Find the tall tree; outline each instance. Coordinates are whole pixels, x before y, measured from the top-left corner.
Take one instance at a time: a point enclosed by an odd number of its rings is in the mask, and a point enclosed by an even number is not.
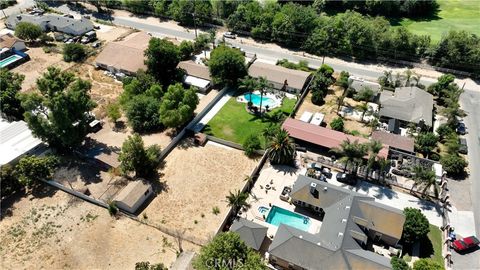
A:
[[[416,138],[415,139],[415,148],[420,152],[427,158],[436,146],[438,141],[438,138],[434,133],[430,132],[423,132],[419,134],[418,134]]]
[[[22,83],[25,77],[24,75],[12,72],[6,69],[0,69],[0,108],[2,113],[9,118],[13,118],[17,120],[22,120],[24,111],[21,106],[21,102],[18,96],[19,91],[20,93]]]
[[[296,147],[294,142],[289,136],[288,132],[283,129],[279,129],[270,139],[268,143],[267,154],[272,164],[287,165],[293,165],[295,160],[296,151]]]
[[[15,35],[21,39],[23,39],[27,41],[34,41],[41,36],[43,32],[40,26],[37,25],[29,22],[21,22],[16,25],[15,30]]]
[[[52,147],[62,150],[70,149],[80,145],[89,131],[89,112],[97,105],[90,98],[89,93],[91,86],[90,82],[77,78],[71,73],[53,67],[49,67],[42,77],[37,80],[37,87],[40,93],[21,94],[22,106],[25,110],[24,116],[27,123],[33,134],[49,144]]]
[[[234,213],[235,212],[243,208],[247,208],[250,206],[247,202],[248,197],[248,193],[242,192],[240,190],[235,190],[237,191],[233,192],[230,191],[228,196],[226,196],[228,206],[233,208]]]
[[[252,100],[252,91],[258,88],[258,84],[257,79],[253,78],[249,76],[245,76],[244,78],[240,80],[238,89],[244,92],[248,92],[250,94],[249,97],[249,101],[251,104]]]
[[[19,183],[25,186],[29,187],[33,187],[38,184],[40,180],[50,180],[54,172],[55,167],[58,163],[58,158],[51,156],[42,157],[30,156],[26,156],[21,159],[15,167],[15,174],[18,178]]]
[[[414,185],[411,187],[414,188],[420,189],[421,194],[425,197],[431,189],[433,189],[435,198],[438,198],[440,190],[440,188],[436,180],[435,172],[431,169],[428,169],[420,165],[417,165],[413,167],[413,176],[412,180],[414,181]]]
[[[158,99],[151,97],[145,94],[140,94],[132,97],[130,101],[123,107],[129,124],[135,132],[143,133],[144,132],[149,132],[157,130],[162,126],[161,120],[159,112],[160,102]]]
[[[357,173],[357,166],[362,163],[364,157],[367,153],[367,146],[358,142],[358,139],[352,142],[348,139],[343,141],[338,148],[332,148],[331,151],[340,157],[339,161],[344,164],[345,164],[344,171],[348,170],[347,169],[349,164],[352,164],[352,172],[355,177]]]
[[[198,105],[199,101],[198,97],[194,88],[184,89],[181,83],[177,83],[169,86],[167,91],[163,97],[160,104],[159,112],[160,116],[160,120],[165,126],[170,127],[178,127],[183,125],[189,121],[192,117],[197,105]]]
[[[211,20],[212,16],[212,5],[210,1],[190,0],[173,0],[169,7],[169,11],[173,18],[181,24],[188,26],[203,25]]]
[[[409,244],[413,244],[423,238],[427,236],[428,232],[430,231],[428,219],[425,216],[419,209],[408,207],[406,207],[403,211],[406,219],[404,223],[403,230],[402,238],[405,242]]]
[[[172,80],[175,76],[177,66],[180,60],[180,53],[178,47],[170,41],[163,39],[155,38],[151,38],[148,47],[145,51],[146,58],[145,63],[148,69],[148,72],[153,75],[156,79],[164,85],[169,85]]]
[[[259,92],[260,90],[261,97],[259,107],[260,114],[263,116],[262,108],[263,100],[263,96],[273,88],[273,85],[265,78],[267,77],[261,77],[257,78],[257,85]]]
[[[232,85],[236,85],[239,79],[245,77],[247,74],[247,69],[245,63],[245,58],[241,51],[237,49],[228,47],[224,45],[220,45],[212,51],[210,59],[208,63],[210,73],[216,83],[227,84]]]
[[[158,145],[153,145],[145,148],[143,140],[138,134],[134,134],[128,137],[124,142],[119,156],[119,160],[121,164],[120,167],[123,173],[128,174],[126,173],[134,172],[136,176],[141,177],[147,177],[153,175],[156,171],[160,163],[159,159],[161,150]]]
[[[370,171],[376,163],[377,157],[379,153],[383,148],[383,144],[380,141],[376,140],[371,140],[367,145],[368,158],[367,163],[367,170],[365,178],[367,179]]]

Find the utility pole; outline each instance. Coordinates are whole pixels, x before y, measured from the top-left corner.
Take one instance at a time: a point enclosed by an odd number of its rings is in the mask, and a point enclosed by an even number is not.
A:
[[[194,26],[195,32],[195,38],[198,38],[197,30],[196,21],[195,13],[192,13]]]

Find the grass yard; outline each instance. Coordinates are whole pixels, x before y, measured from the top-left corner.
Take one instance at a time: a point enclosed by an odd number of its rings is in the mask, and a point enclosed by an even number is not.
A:
[[[429,257],[433,260],[437,262],[442,265],[444,263],[442,255],[442,233],[440,229],[436,226],[430,224],[430,232],[428,233],[428,237],[430,240],[433,247],[433,254]]]
[[[399,24],[405,26],[412,32],[416,34],[430,35],[433,43],[439,41],[442,35],[450,30],[466,30],[480,36],[480,20],[479,22],[480,14],[480,1],[476,0],[437,0],[439,7],[439,11],[436,17],[416,20],[408,19],[402,19]],[[394,22],[393,25],[398,25],[399,22]]]
[[[210,120],[203,130],[206,134],[237,143],[242,144],[247,136],[251,134],[256,134],[261,135],[262,130],[272,122],[268,116],[273,113],[279,110],[283,111],[286,116],[292,111],[296,101],[296,99],[290,99],[286,98],[284,99],[281,107],[273,109],[272,111],[268,113],[262,118],[251,114],[246,111],[246,104],[235,101],[237,100],[235,96],[228,101],[212,120]],[[264,137],[260,136],[260,139],[263,145],[265,145]]]

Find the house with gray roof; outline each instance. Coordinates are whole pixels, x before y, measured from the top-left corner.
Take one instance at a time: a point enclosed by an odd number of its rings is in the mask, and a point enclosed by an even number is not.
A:
[[[386,90],[383,90],[380,95],[380,102],[381,106],[379,112],[380,118],[381,120],[398,119],[401,125],[405,126],[409,123],[413,123],[418,124],[422,122],[427,126],[432,127],[433,117],[433,96],[424,90],[414,86],[402,87],[396,88],[394,92]]]
[[[41,27],[43,31],[49,31],[60,32],[76,36],[80,36],[94,29],[94,26],[90,20],[83,18],[79,19],[75,19],[58,15],[52,14],[39,15],[24,14],[14,15],[7,18],[5,25],[10,29],[15,29],[19,22],[27,22],[32,23]]]
[[[235,232],[239,234],[241,239],[245,242],[246,245],[256,250],[259,251],[264,243],[268,228],[264,226],[241,217],[235,220],[230,228],[230,231]]]
[[[283,224],[279,227],[271,245],[268,250],[270,263],[284,268],[295,269],[391,269],[390,259],[372,251],[369,247],[372,243],[381,243],[388,246],[395,246],[401,238],[405,217],[400,210],[375,202],[374,198],[370,197],[308,177],[301,175],[297,178],[291,192],[292,202],[297,206],[310,208],[314,211],[324,213],[323,222],[318,233],[313,234]]]
[[[365,80],[365,79],[354,76],[350,76],[349,79],[350,81],[351,79],[351,83],[350,87],[354,89],[357,93],[362,90],[366,88],[371,89],[376,97],[379,93],[381,89],[381,85],[376,82],[373,82]]]

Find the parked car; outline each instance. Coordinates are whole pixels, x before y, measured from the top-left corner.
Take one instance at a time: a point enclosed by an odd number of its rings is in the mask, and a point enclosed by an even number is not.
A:
[[[322,176],[323,174],[326,178],[331,179],[332,177],[332,173],[330,168],[325,166],[322,166],[321,169]]]
[[[464,251],[477,247],[480,243],[480,241],[474,236],[470,236],[462,239],[455,240],[452,244],[453,247],[457,252]]]
[[[336,177],[337,181],[343,183],[351,185],[356,185],[357,181],[356,178],[353,177],[349,174],[344,173],[340,173],[336,175]]]
[[[461,135],[465,135],[466,133],[466,127],[464,123],[462,122],[460,122],[457,127],[456,132]]]
[[[98,120],[94,119],[96,120],[94,120],[89,123],[90,129],[91,132],[95,133],[99,131],[102,127],[102,123]]]
[[[228,38],[235,39],[236,37],[236,35],[231,32],[225,32],[223,35],[223,37]]]
[[[459,138],[459,142],[460,146],[459,149],[459,153],[464,154],[468,154],[468,147],[467,142],[465,138]]]
[[[100,41],[96,41],[98,42],[94,42],[90,45],[94,48],[96,48],[100,47],[101,43]]]

